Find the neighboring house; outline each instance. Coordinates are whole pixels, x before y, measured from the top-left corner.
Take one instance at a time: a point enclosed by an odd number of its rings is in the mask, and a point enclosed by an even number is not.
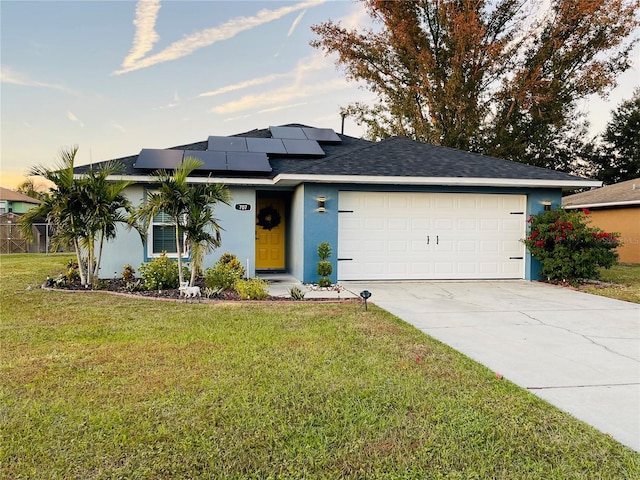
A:
[[[42,224],[33,227],[34,242],[30,242],[22,236],[18,224],[19,218],[31,208],[41,202],[38,200],[18,192],[0,186],[0,253],[25,253],[46,252],[47,244],[47,235],[46,220],[42,218]]]
[[[640,263],[640,178],[627,181],[564,197],[562,201],[564,209],[588,209],[590,213],[590,224],[606,231],[619,233],[623,245],[618,248],[620,263]]]
[[[226,251],[237,255],[251,276],[265,272],[287,272],[303,282],[317,282],[317,245],[326,241],[332,246],[333,282],[343,280],[476,279],[537,279],[537,268],[521,241],[525,235],[528,216],[560,203],[562,190],[598,186],[600,182],[523,164],[395,137],[377,143],[337,134],[332,130],[290,125],[252,131],[229,137],[212,136],[201,142],[161,150],[143,149],[140,154],[118,159],[126,166],[122,178],[136,182],[126,193],[135,205],[144,201],[146,192],[155,189],[153,173],[157,168],[173,169],[186,156],[199,157],[205,165],[190,177],[189,182],[224,182],[234,196],[231,206],[220,205],[215,212],[222,228],[222,246],[205,259],[205,267],[210,266]],[[159,215],[151,227],[144,247],[136,233],[120,228],[116,240],[104,246],[102,277],[119,275],[125,263],[136,267],[165,251],[175,252],[173,228]],[[76,167],[77,176],[87,171],[88,166]]]
[[[11,213],[22,214],[27,212],[32,206],[40,204],[40,201],[21,193],[0,186],[0,215],[7,213]]]

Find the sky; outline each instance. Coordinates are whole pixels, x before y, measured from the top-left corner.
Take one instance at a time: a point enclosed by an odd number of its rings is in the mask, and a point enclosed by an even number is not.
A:
[[[335,57],[328,57],[308,44],[315,37],[310,27],[330,19],[351,27],[370,27],[370,20],[360,3],[343,0],[261,1],[124,1],[114,0],[56,1],[0,0],[0,185],[14,189],[34,165],[54,166],[61,147],[79,145],[76,166],[136,154],[143,148],[165,148],[204,140],[211,135],[229,135],[286,123],[301,123],[316,127],[341,129],[340,107],[356,101],[371,103],[373,97],[361,84],[347,81],[335,65]],[[619,78],[619,85],[605,101],[594,96],[580,105],[590,116],[593,134],[603,131],[612,111],[621,101],[630,98],[634,88],[640,84],[640,48],[635,48],[633,68]],[[360,137],[365,131],[347,117],[344,134]]]

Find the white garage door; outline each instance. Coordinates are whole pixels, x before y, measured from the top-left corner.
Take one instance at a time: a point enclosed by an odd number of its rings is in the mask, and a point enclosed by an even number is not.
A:
[[[526,197],[521,195],[376,192],[354,192],[342,191],[339,198],[338,280],[440,279],[524,279],[524,260],[525,248],[520,240],[525,236],[526,221],[525,217]]]

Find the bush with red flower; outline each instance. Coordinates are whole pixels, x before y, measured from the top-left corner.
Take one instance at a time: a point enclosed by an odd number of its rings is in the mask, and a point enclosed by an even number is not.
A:
[[[590,227],[587,223],[589,211],[585,209],[581,210],[565,210],[559,208],[531,216],[528,220],[530,226],[528,236],[523,241],[531,253],[541,264],[540,276],[553,281],[564,281],[572,283],[576,283],[582,280],[599,278],[599,268],[609,268],[617,263],[618,259],[616,248],[621,245],[617,234],[605,232],[595,227]]]

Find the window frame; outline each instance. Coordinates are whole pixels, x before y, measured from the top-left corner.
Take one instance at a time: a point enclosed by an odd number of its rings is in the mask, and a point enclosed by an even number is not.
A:
[[[154,227],[159,226],[178,228],[176,224],[171,221],[166,221],[156,220],[156,217],[168,216],[163,212],[159,212],[151,219],[147,233],[147,242],[146,255],[148,259],[158,258],[162,255],[163,251],[158,252],[154,252]],[[182,245],[182,259],[188,259],[190,255],[187,243],[186,234],[183,234]],[[177,252],[166,252],[166,256],[169,258],[175,259],[179,258]],[[174,247],[175,245],[175,233],[172,235]],[[147,193],[153,193],[153,190],[148,190]]]

